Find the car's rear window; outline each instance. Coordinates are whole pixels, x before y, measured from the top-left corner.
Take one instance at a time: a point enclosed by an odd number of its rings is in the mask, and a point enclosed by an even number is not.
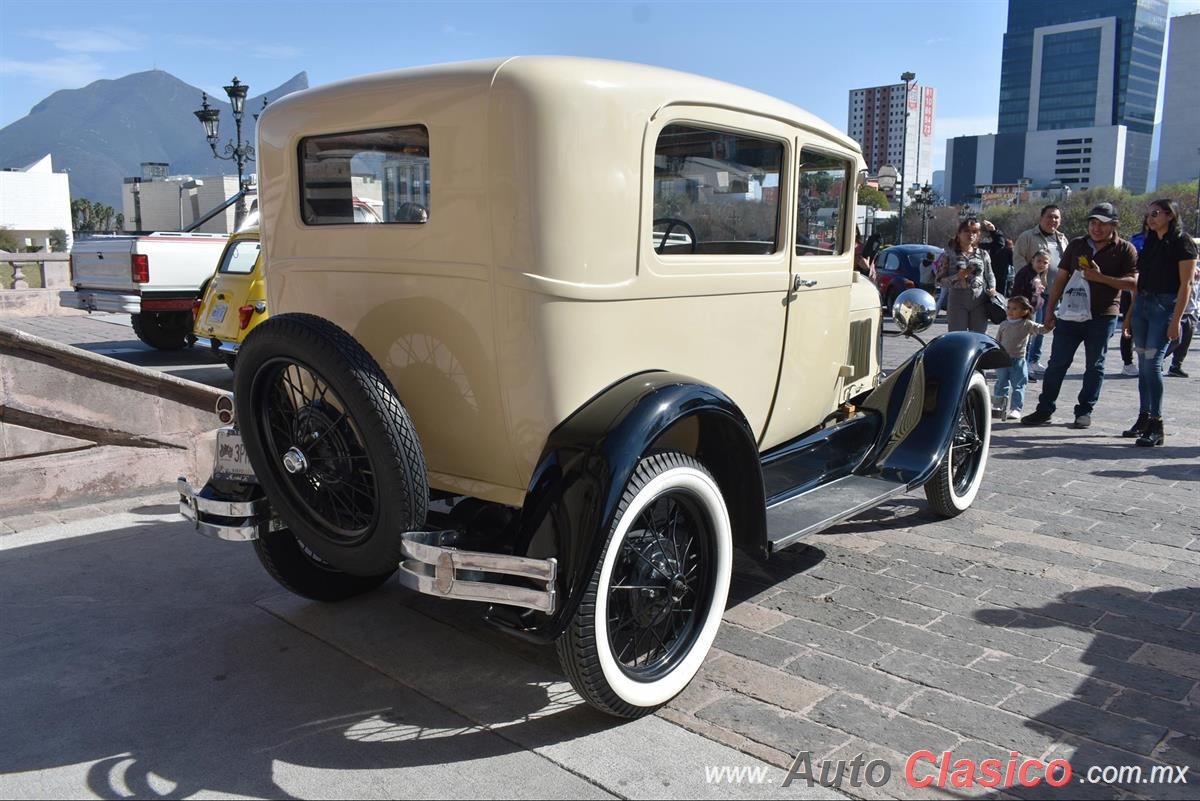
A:
[[[428,221],[431,213],[429,135],[425,125],[305,137],[299,144],[301,211],[304,222],[311,225],[391,223],[420,224]]]
[[[227,248],[219,272],[226,274],[248,274],[252,272],[259,255],[261,245],[259,240],[238,240]]]

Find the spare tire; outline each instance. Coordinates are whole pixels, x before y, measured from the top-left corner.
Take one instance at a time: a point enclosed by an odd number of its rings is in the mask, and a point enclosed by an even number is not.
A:
[[[417,432],[394,387],[373,358],[350,334],[325,319],[305,314],[274,315],[255,328],[239,352],[235,381],[235,402],[237,418],[249,459],[273,509],[302,544],[335,569],[357,576],[376,576],[393,571],[401,560],[402,532],[421,529],[427,516],[429,493],[426,467]]]

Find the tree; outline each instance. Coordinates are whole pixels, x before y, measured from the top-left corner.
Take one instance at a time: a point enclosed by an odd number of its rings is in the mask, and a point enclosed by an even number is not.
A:
[[[881,191],[873,187],[867,186],[863,186],[858,191],[858,204],[871,207],[878,209],[888,209],[890,206],[887,196]]]
[[[50,231],[49,237],[50,239],[50,248],[51,252],[66,252],[67,248],[67,232],[59,227]]]
[[[116,214],[113,208],[100,202],[92,202],[85,198],[77,198],[71,201],[71,207],[73,223],[76,231],[83,232],[113,232]]]
[[[9,230],[0,225],[0,250],[6,251],[12,253],[19,252],[21,246]]]

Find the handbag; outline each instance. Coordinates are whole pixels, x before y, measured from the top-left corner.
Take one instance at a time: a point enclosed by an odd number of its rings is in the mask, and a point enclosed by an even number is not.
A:
[[[1071,277],[1064,290],[1056,316],[1058,319],[1074,322],[1086,322],[1091,320],[1091,299],[1089,283],[1084,277],[1082,270],[1077,269],[1072,272]]]
[[[998,293],[986,298],[985,310],[988,321],[993,324],[998,324],[1004,322],[1007,318],[1007,299]]]

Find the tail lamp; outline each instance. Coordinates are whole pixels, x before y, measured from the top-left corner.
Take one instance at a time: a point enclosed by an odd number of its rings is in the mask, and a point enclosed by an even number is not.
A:
[[[139,284],[149,283],[149,262],[147,254],[133,254],[131,258],[131,277],[133,282]]]
[[[252,317],[255,310],[253,305],[247,305],[240,306],[238,311],[239,317],[239,329],[242,330],[246,329],[249,325]]]

